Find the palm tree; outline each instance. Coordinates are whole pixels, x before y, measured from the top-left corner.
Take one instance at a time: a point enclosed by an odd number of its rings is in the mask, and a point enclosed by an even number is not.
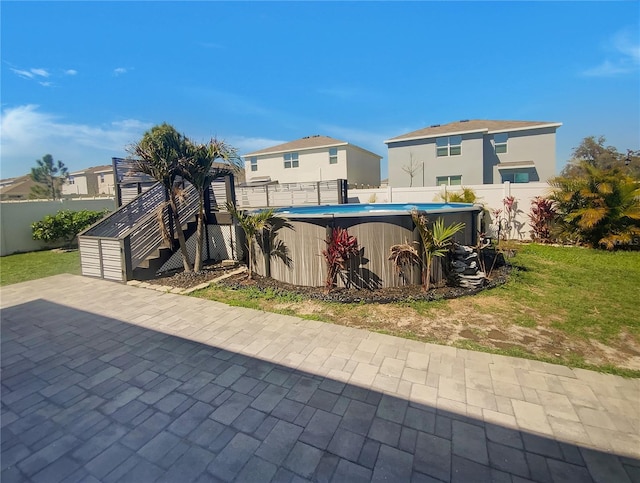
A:
[[[579,166],[582,173],[576,176],[556,177],[549,182],[553,189],[550,199],[554,200],[554,207],[556,211],[556,223],[562,236],[595,248],[602,247],[609,249],[630,244],[640,236],[640,184],[631,177],[624,174],[618,169],[601,169],[583,161]]]
[[[423,290],[427,292],[430,288],[431,267],[434,257],[443,257],[446,253],[448,247],[454,235],[464,228],[464,223],[453,224],[445,227],[443,218],[438,218],[430,230],[428,226],[428,221],[425,215],[413,210],[412,218],[418,229],[422,242],[424,254],[423,272],[422,274]]]
[[[130,152],[138,158],[134,160],[134,169],[139,172],[150,176],[163,185],[168,198],[169,210],[177,235],[185,272],[191,272],[192,268],[181,223],[179,219],[177,206],[176,191],[174,184],[176,177],[180,175],[180,165],[187,156],[187,141],[185,137],[177,132],[173,126],[163,123],[152,128],[144,134],[142,139],[130,148]]]
[[[446,190],[442,193],[437,194],[435,198],[436,201],[441,201],[447,203],[451,202],[470,203],[477,203],[478,198],[475,192],[472,188],[466,187],[462,187],[462,189],[460,192],[454,191],[448,191]]]
[[[206,215],[204,207],[205,193],[212,181],[236,172],[239,168],[238,157],[234,149],[222,141],[212,139],[206,144],[199,144],[187,143],[187,155],[179,165],[185,179],[191,183],[198,191],[199,203],[197,223],[196,246],[194,265],[194,270],[198,272],[202,270],[203,256],[202,258],[203,244],[204,221]],[[224,166],[213,166],[216,159],[223,160],[228,165]]]
[[[248,279],[252,279],[254,263],[254,258],[253,253],[255,248],[256,236],[264,230],[269,228],[273,225],[275,216],[274,217],[275,210],[272,208],[259,211],[255,213],[250,213],[238,210],[233,204],[227,202],[226,207],[227,211],[235,218],[245,234],[248,252]]]

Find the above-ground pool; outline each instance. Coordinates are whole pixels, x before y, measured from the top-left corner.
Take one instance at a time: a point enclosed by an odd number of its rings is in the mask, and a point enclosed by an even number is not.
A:
[[[412,270],[407,280],[401,279],[389,258],[391,245],[421,241],[411,216],[413,210],[424,213],[431,223],[442,217],[446,225],[463,222],[465,227],[454,239],[461,244],[475,244],[478,225],[478,215],[482,210],[482,206],[466,203],[378,203],[374,204],[350,204],[288,207],[276,209],[276,214],[287,219],[291,228],[283,227],[278,229],[268,244],[271,255],[268,260],[259,249],[256,255],[256,268],[258,273],[286,283],[307,286],[323,286],[326,273],[326,266],[322,252],[326,246],[325,240],[333,227],[347,228],[349,234],[357,238],[360,254],[351,261],[349,269],[340,285],[371,289],[402,285],[406,283],[420,283],[420,272],[418,267]],[[437,267],[434,271],[434,281],[438,281],[441,274]]]
[[[478,211],[478,207],[470,203],[383,203],[378,203],[374,204],[347,204],[308,206],[294,206],[276,209],[276,213],[289,218],[310,217],[338,217],[359,216],[384,215],[409,214],[414,210],[430,213],[446,213],[466,211]]]

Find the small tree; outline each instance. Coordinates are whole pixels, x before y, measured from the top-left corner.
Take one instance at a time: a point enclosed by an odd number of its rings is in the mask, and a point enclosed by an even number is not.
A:
[[[180,164],[187,157],[187,141],[185,137],[177,132],[174,127],[165,123],[155,126],[145,133],[140,141],[130,148],[130,152],[137,158],[133,160],[136,171],[150,176],[163,185],[167,194],[169,210],[178,239],[185,272],[192,272],[192,266],[190,261],[185,238],[179,218],[177,204],[178,192],[174,185],[177,176],[181,174]],[[161,205],[160,210],[164,209],[166,205]]]
[[[61,210],[54,216],[48,215],[41,220],[31,224],[33,240],[40,240],[49,243],[55,243],[59,241],[64,241],[66,246],[71,246],[79,233],[104,217],[107,211],[93,211],[83,210],[79,211]]]
[[[271,227],[274,222],[275,214],[275,209],[270,209],[262,210],[255,213],[250,213],[238,210],[233,204],[227,202],[226,207],[227,211],[235,218],[245,234],[247,244],[248,256],[248,280],[252,279],[254,264],[254,253],[257,235],[261,234],[263,230]]]
[[[326,245],[326,249],[322,250],[322,255],[324,256],[327,266],[327,274],[325,282],[325,292],[328,293],[335,287],[338,274],[345,270],[348,260],[359,253],[357,238],[348,234],[346,229],[338,227],[334,227],[325,241]]]
[[[413,177],[414,179],[415,174],[422,164],[415,161],[414,161],[413,157],[413,153],[409,152],[409,164],[405,165],[404,165],[400,168],[407,173],[409,175],[410,179],[410,187],[412,187]]]
[[[438,218],[430,229],[428,225],[428,220],[426,216],[416,211],[412,211],[412,218],[418,229],[422,242],[423,255],[424,257],[422,275],[422,285],[424,291],[428,291],[430,287],[431,268],[434,257],[444,257],[453,237],[464,228],[464,223],[453,224],[445,227],[443,218]]]
[[[41,159],[36,160],[37,167],[32,168],[30,176],[32,180],[39,184],[31,187],[31,198],[45,198],[55,200],[61,198],[61,189],[65,179],[68,177],[68,170],[62,161],[54,162],[53,158],[51,154],[47,154]]]
[[[196,247],[194,266],[194,270],[198,272],[202,270],[203,258],[203,238],[205,217],[204,200],[206,191],[213,180],[232,174],[238,169],[237,161],[238,157],[235,150],[222,141],[212,139],[208,144],[194,144],[188,141],[186,157],[180,163],[180,168],[184,176],[198,191],[199,203],[197,224]],[[224,166],[213,166],[217,158],[228,164]]]

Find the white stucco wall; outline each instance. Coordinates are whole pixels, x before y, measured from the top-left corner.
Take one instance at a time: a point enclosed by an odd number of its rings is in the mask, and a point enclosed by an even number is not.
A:
[[[75,183],[71,184],[67,181],[62,185],[62,195],[88,195],[87,177],[83,174],[81,175],[72,175]]]
[[[352,145],[347,146],[347,174],[346,178],[350,184],[355,184],[376,187],[380,185],[380,157]]]
[[[58,211],[65,210],[79,211],[84,210],[99,211],[104,209],[115,210],[115,202],[113,198],[91,199],[80,199],[56,201],[26,201],[4,202],[0,203],[0,256],[8,255],[13,253],[33,251],[43,249],[50,245],[32,239],[31,224],[42,219],[47,215],[55,215]]]

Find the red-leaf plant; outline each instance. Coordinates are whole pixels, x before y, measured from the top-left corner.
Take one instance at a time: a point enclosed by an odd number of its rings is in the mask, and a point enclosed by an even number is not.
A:
[[[547,243],[551,242],[551,234],[550,225],[555,215],[555,211],[553,205],[553,201],[537,196],[531,202],[531,211],[529,215],[530,223],[532,229],[530,233],[533,241],[536,241],[542,243]]]
[[[327,247],[322,252],[327,265],[327,276],[325,282],[325,292],[328,293],[335,287],[338,274],[342,271],[346,269],[346,264],[350,257],[355,256],[359,253],[357,238],[348,234],[347,230],[339,227],[335,227],[325,241]]]

